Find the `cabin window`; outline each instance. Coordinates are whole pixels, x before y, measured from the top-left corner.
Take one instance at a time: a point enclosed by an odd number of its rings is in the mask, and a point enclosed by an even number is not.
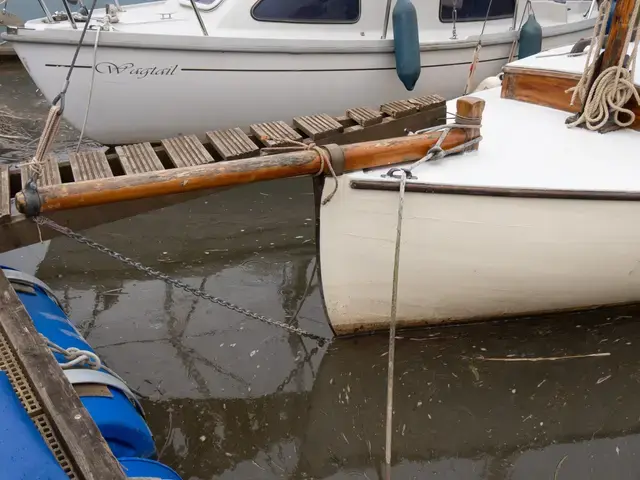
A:
[[[195,6],[200,10],[209,11],[214,9],[221,4],[223,0],[195,0]],[[192,7],[190,0],[179,0],[180,4],[188,7]]]
[[[258,21],[277,22],[306,23],[356,23],[360,16],[360,0],[258,0],[251,10],[252,17]]]
[[[467,0],[440,0],[440,7],[439,12],[441,22],[453,22],[453,8],[455,5],[457,12],[457,22],[474,21],[484,21],[490,2],[491,6],[487,20],[492,20],[513,17],[515,10],[515,0],[487,0],[483,1]]]

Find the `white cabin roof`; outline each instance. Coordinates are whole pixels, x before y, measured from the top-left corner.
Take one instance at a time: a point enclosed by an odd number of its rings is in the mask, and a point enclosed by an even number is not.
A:
[[[586,191],[618,191],[640,192],[640,132],[628,128],[604,134],[581,128],[569,128],[564,124],[570,113],[520,101],[501,98],[500,87],[470,94],[486,100],[481,129],[482,140],[477,151],[449,157],[421,165],[412,172],[418,178],[407,181],[414,183],[486,187]],[[539,56],[513,62],[510,66],[521,66],[581,74],[587,56],[571,57],[550,55],[569,51],[571,46],[542,52]],[[397,181],[380,175],[389,170],[385,168],[352,173],[352,179]],[[456,112],[456,99],[447,102],[447,112]],[[636,71],[636,84],[640,83],[640,74]]]

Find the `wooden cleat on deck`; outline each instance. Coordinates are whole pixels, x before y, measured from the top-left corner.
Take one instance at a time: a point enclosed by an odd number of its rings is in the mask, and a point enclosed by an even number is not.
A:
[[[275,121],[273,122],[269,122],[251,125],[250,128],[251,133],[264,145],[268,147],[288,146],[290,141],[302,142],[302,136],[286,123],[282,121]]]
[[[224,160],[232,160],[252,157],[259,154],[259,149],[244,131],[239,127],[224,130],[208,132],[206,134],[215,150],[222,156]]]
[[[69,161],[75,181],[85,181],[99,179],[103,179],[113,177],[113,174],[109,165],[108,161],[104,152],[97,150],[77,153],[71,153],[69,156]]]
[[[377,124],[381,122],[383,118],[383,113],[377,110],[372,109],[367,107],[359,107],[357,108],[352,108],[346,111],[347,116],[353,120],[359,125],[363,127],[366,127]]]
[[[146,143],[122,146],[115,147],[120,159],[121,163],[126,174],[131,175],[141,173],[146,173],[154,171],[164,170],[163,166],[150,143]]]
[[[175,167],[180,168],[199,165],[207,163],[214,162],[213,158],[194,134],[188,136],[184,136],[161,140],[161,143]]]
[[[342,132],[343,127],[340,123],[330,116],[326,114],[321,114],[317,115],[313,115],[296,117],[293,118],[293,125],[302,131],[314,141],[318,139],[323,138]]]

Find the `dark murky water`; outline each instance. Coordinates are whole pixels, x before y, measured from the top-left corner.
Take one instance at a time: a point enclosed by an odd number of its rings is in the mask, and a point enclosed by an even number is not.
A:
[[[34,271],[56,291],[70,309],[72,318],[94,347],[141,395],[162,459],[188,480],[231,479],[380,479],[384,460],[387,342],[385,334],[338,341],[324,347],[238,315],[149,278],[87,247],[59,238],[45,244],[4,255],[1,261]],[[639,308],[626,308],[505,323],[480,324],[400,333],[397,346],[395,397],[393,479],[635,479],[640,477],[640,399]],[[313,199],[309,181],[290,180],[243,187],[213,194],[195,201],[86,231],[91,238],[209,292],[276,319],[286,319],[314,332],[329,335],[314,270]],[[48,110],[23,76],[12,80],[3,72],[0,104],[38,120]],[[539,361],[514,361],[526,355]]]

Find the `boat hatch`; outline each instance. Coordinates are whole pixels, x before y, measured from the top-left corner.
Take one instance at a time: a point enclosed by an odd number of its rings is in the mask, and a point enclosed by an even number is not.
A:
[[[224,0],[197,0],[192,3],[191,0],[179,0],[179,3],[184,6],[191,7],[193,5],[200,10],[209,11],[213,10],[219,6]]]

